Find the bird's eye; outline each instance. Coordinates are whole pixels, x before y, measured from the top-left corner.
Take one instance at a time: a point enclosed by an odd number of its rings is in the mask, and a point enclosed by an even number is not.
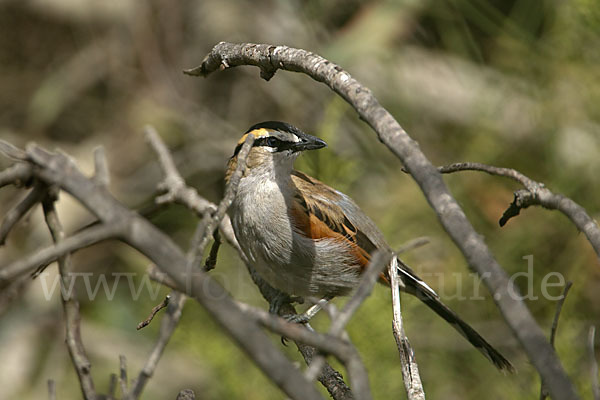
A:
[[[280,141],[275,137],[268,137],[266,141],[267,145],[270,147],[277,147]]]

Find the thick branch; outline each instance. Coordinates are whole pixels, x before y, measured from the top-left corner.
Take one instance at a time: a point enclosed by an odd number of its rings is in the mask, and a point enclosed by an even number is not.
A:
[[[459,205],[449,192],[438,171],[424,155],[415,141],[411,139],[389,112],[382,107],[369,89],[363,86],[340,67],[317,55],[300,49],[262,44],[236,44],[221,42],[214,47],[199,67],[184,72],[191,75],[205,76],[213,72],[243,65],[259,66],[262,78],[270,79],[278,69],[305,73],[314,79],[327,85],[355,108],[361,118],[373,128],[382,142],[400,159],[418,184],[446,230],[464,255],[471,267],[477,272],[492,294],[493,298],[513,332],[524,348],[529,358],[540,373],[549,383],[549,390],[554,398],[573,399],[578,398],[554,351],[521,299],[510,294],[519,292],[505,272],[495,259],[480,235],[475,231]]]

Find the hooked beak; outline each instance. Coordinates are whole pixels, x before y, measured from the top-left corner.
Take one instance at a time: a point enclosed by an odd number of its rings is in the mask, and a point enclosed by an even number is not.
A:
[[[301,138],[300,142],[295,143],[292,150],[295,152],[298,152],[308,150],[313,150],[322,148],[327,146],[326,142],[312,135],[304,134]]]

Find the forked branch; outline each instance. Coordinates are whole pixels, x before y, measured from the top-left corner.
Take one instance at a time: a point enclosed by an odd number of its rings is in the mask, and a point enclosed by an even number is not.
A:
[[[451,173],[461,171],[481,171],[493,175],[507,177],[521,183],[525,188],[514,192],[514,199],[499,221],[500,226],[504,226],[511,218],[519,215],[521,210],[535,205],[551,210],[557,210],[561,212],[569,218],[579,231],[583,232],[598,256],[600,258],[600,228],[596,222],[589,215],[584,208],[569,198],[562,195],[553,193],[542,183],[534,181],[523,174],[513,169],[497,167],[479,163],[469,162],[464,162],[441,167],[438,169],[442,173]]]

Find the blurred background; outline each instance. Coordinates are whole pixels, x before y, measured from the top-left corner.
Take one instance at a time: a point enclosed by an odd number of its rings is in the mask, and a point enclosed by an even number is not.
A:
[[[436,165],[472,160],[515,169],[580,203],[597,220],[600,213],[600,107],[600,2],[589,0],[326,1],[320,0],[186,1],[5,0],[0,2],[0,137],[20,147],[31,141],[68,152],[85,172],[92,172],[92,150],[101,144],[106,149],[111,175],[110,191],[123,203],[135,209],[151,203],[161,176],[154,154],[143,140],[143,126],[153,124],[169,146],[183,175],[204,197],[216,202],[222,197],[224,168],[237,140],[250,125],[265,120],[284,120],[329,142],[329,148],[300,157],[296,167],[351,195],[381,228],[394,248],[415,237],[428,236],[430,243],[405,255],[404,259],[438,291],[444,300],[515,364],[519,374],[503,376],[451,328],[416,299],[402,297],[407,334],[413,343],[428,399],[529,399],[538,397],[540,380],[483,287],[469,270],[464,259],[445,234],[415,183],[400,170],[402,166],[351,108],[324,86],[302,75],[279,71],[269,83],[260,79],[257,68],[234,68],[203,79],[184,76],[181,70],[197,66],[218,41],[283,44],[313,51],[340,65],[372,90]],[[600,323],[600,268],[590,244],[563,215],[538,208],[527,209],[501,229],[497,222],[519,187],[510,180],[467,171],[444,179],[507,272],[513,275],[539,325],[549,334],[557,300],[565,280],[574,282],[561,316],[555,347],[583,398],[591,398],[590,362],[586,347],[589,326]],[[134,328],[168,292],[146,279],[147,260],[120,243],[109,242],[78,252],[74,258],[79,294],[97,287],[96,296],[81,298],[83,336],[98,391],[107,393],[109,374],[118,371],[119,354],[127,355],[130,377],[137,375],[156,338],[161,316],[140,332]],[[79,386],[64,343],[63,317],[54,264],[45,275],[0,298],[0,399],[45,399],[47,379],[56,379],[59,400],[80,398]],[[250,399],[283,398],[282,394],[229,339],[197,303],[187,303],[179,326],[144,394],[144,399],[174,399],[181,388],[192,388],[201,399]],[[368,369],[375,399],[405,398],[400,366],[391,328],[390,294],[378,286],[348,326],[349,333]],[[0,251],[2,266],[51,243],[38,207],[13,231]],[[224,245],[214,275],[235,298],[267,309],[233,250]],[[184,208],[174,205],[151,220],[186,249],[197,220]],[[58,208],[64,225],[71,233],[93,218],[64,193]],[[0,215],[4,215],[25,193],[11,187],[0,190]],[[327,330],[327,317],[320,314],[313,325],[319,330]],[[292,344],[285,349],[292,359],[301,359]],[[11,163],[0,158],[2,169]]]

